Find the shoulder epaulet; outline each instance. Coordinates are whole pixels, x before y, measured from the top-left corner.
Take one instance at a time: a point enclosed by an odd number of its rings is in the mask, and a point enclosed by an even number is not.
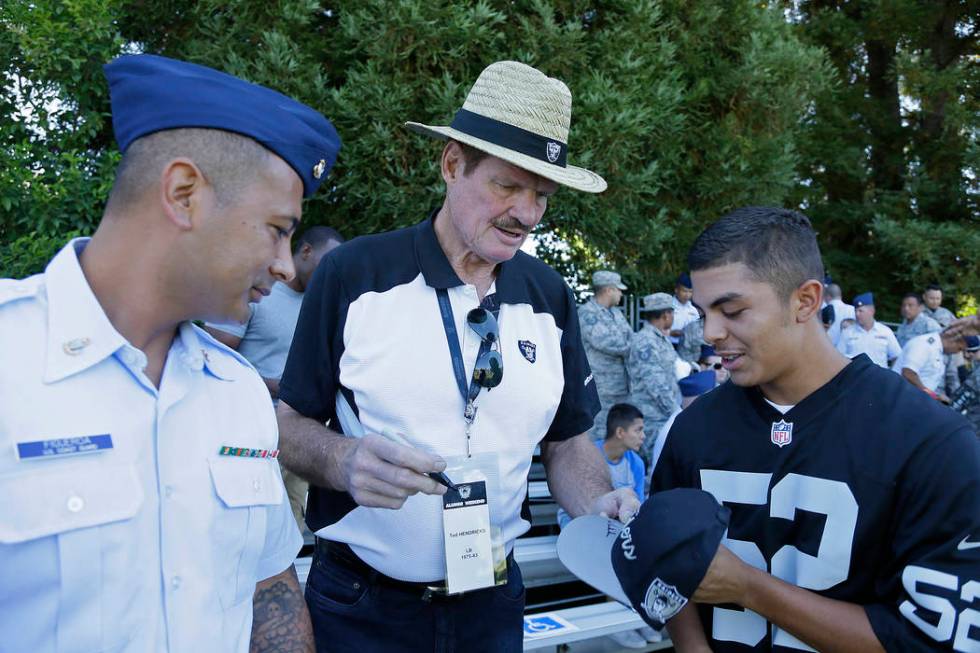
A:
[[[39,274],[25,279],[0,279],[0,306],[22,299],[33,298],[37,293],[43,282],[43,275]]]

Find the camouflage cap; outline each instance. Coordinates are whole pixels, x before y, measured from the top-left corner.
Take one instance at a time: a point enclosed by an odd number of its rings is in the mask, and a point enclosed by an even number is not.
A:
[[[616,272],[607,270],[596,271],[592,276],[592,283],[593,287],[615,286],[621,290],[626,290],[627,286],[622,283],[621,275]]]
[[[660,310],[673,309],[673,297],[667,293],[659,292],[644,297],[641,306],[641,312],[657,311]]]

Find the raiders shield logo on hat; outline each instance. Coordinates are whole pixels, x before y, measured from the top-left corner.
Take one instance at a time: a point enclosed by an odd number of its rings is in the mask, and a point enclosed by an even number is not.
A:
[[[683,596],[674,585],[670,585],[659,578],[655,578],[649,586],[642,604],[643,609],[651,619],[665,623],[679,612],[687,604],[688,599]]]
[[[561,151],[561,146],[557,143],[548,141],[547,146],[547,158],[551,163],[555,163],[558,159],[560,155]]]
[[[522,354],[532,365],[536,360],[536,345],[532,341],[522,340],[518,344]]]

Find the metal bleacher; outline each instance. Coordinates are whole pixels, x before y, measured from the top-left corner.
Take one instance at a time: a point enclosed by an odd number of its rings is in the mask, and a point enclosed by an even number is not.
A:
[[[528,491],[532,524],[530,531],[516,541],[513,557],[520,566],[527,590],[524,651],[552,650],[559,651],[596,650],[613,651],[617,648],[579,648],[587,645],[586,640],[593,640],[615,632],[643,627],[644,623],[634,611],[608,599],[604,595],[576,579],[559,560],[556,553],[557,527],[557,506],[551,497],[545,478],[543,465],[535,457],[529,477]],[[308,545],[295,563],[300,582],[304,587],[311,563]],[[667,641],[647,645],[646,651],[670,649],[671,643]],[[312,536],[307,532],[307,543],[312,545]],[[536,629],[538,623],[548,624]],[[535,634],[529,635],[529,630],[536,630]]]

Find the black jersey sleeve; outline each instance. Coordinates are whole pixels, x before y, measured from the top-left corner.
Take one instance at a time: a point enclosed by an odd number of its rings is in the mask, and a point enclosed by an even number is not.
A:
[[[865,606],[871,625],[884,648],[889,651],[957,651],[963,653],[980,651],[980,446],[971,428],[965,425],[944,437],[940,435],[924,441],[909,459],[897,482],[893,522],[890,534],[893,563],[886,568],[887,574],[878,580],[875,594],[888,600]]]

